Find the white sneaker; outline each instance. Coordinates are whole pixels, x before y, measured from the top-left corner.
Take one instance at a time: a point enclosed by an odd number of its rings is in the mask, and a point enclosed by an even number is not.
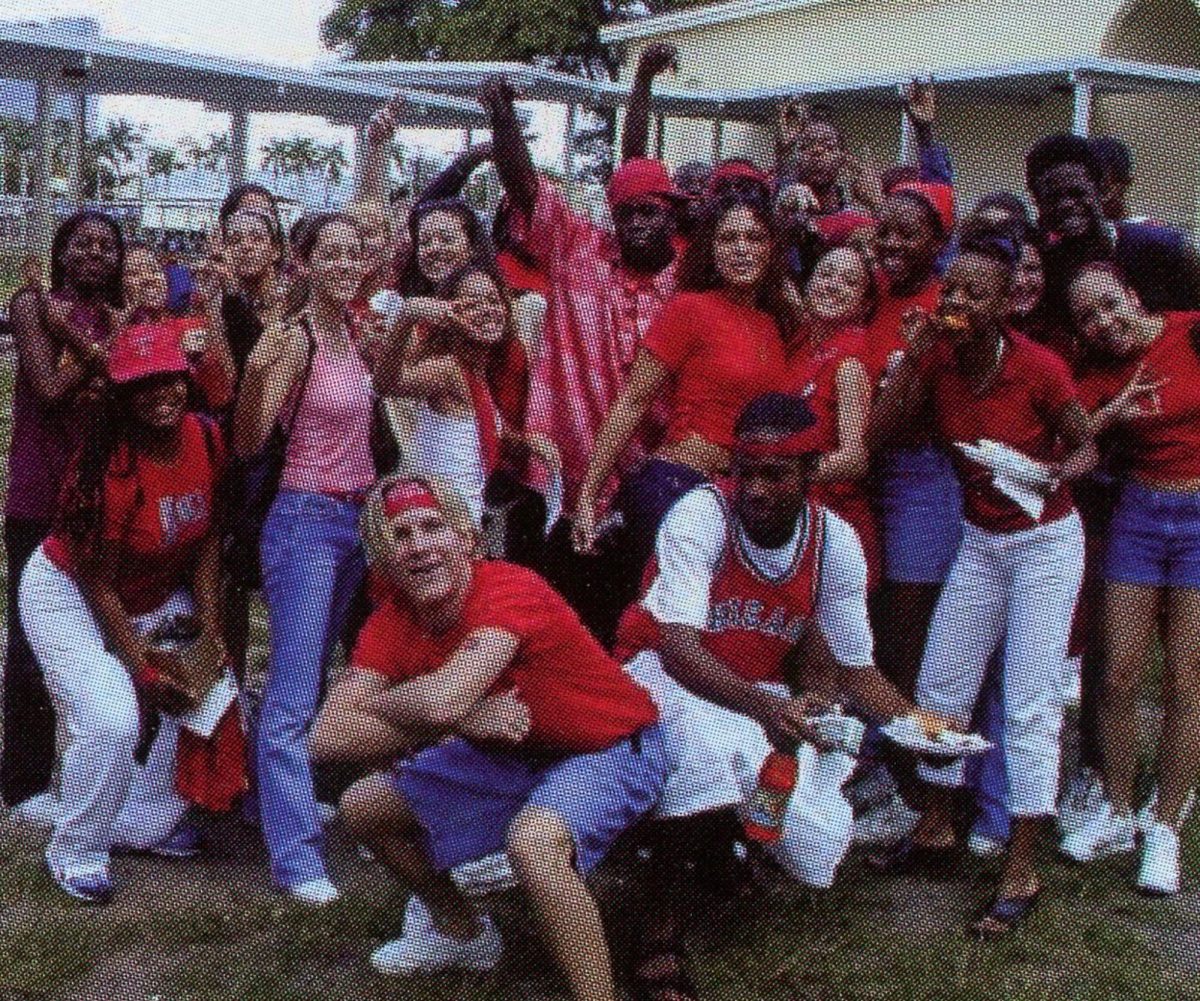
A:
[[[496,967],[503,950],[502,939],[488,916],[481,917],[482,929],[474,939],[462,940],[447,936],[438,931],[427,907],[418,897],[412,896],[406,907],[402,937],[381,946],[373,953],[370,960],[372,967],[381,974],[399,976],[459,969],[486,971]]]
[[[1156,821],[1145,833],[1141,864],[1136,885],[1142,893],[1159,896],[1178,894],[1180,886],[1179,839],[1175,830],[1168,825]]]
[[[1158,786],[1152,790],[1150,797],[1136,816],[1137,832],[1144,836],[1157,821]],[[1181,828],[1192,813],[1195,804],[1196,796],[1194,789],[1186,799],[1178,821]]]
[[[1058,825],[1061,836],[1068,836],[1089,821],[1106,802],[1101,777],[1094,769],[1084,767],[1070,779],[1059,804],[1058,817]]]
[[[892,844],[911,834],[920,817],[919,813],[911,809],[897,793],[888,799],[864,813],[853,822],[852,842],[856,844],[877,845]]]
[[[1116,815],[1108,801],[1101,801],[1099,808],[1087,819],[1063,838],[1060,844],[1061,853],[1076,863],[1086,863],[1108,856],[1131,852],[1135,849],[1135,823],[1132,814]]]
[[[1006,841],[983,834],[972,832],[967,839],[967,848],[972,855],[978,858],[988,859],[1001,857],[1006,853],[1008,845]]]
[[[340,893],[334,885],[326,878],[320,878],[287,888],[286,892],[296,901],[310,907],[323,907],[335,902],[340,899]]]
[[[11,808],[8,816],[15,822],[43,829],[51,829],[56,825],[59,813],[59,801],[53,793],[45,792],[29,797]]]

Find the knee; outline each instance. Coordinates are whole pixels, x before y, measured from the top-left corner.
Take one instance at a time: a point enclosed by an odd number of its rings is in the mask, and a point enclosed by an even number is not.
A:
[[[348,828],[358,840],[369,841],[381,835],[403,837],[410,832],[409,817],[397,793],[391,787],[387,778],[379,773],[359,780],[344,793],[339,804],[339,812]]]
[[[537,879],[540,874],[560,871],[565,868],[573,868],[575,851],[574,840],[564,821],[553,812],[537,809],[526,809],[515,818],[507,831],[507,851],[511,863],[523,882]]]
[[[1185,715],[1192,716],[1200,713],[1200,679],[1191,673],[1183,674],[1176,672],[1168,672],[1164,685],[1164,707],[1167,713],[1174,715]]]
[[[1140,688],[1141,682],[1141,673],[1133,666],[1116,662],[1110,662],[1105,669],[1102,685],[1103,698],[1111,706],[1121,707],[1122,712],[1131,705]]]

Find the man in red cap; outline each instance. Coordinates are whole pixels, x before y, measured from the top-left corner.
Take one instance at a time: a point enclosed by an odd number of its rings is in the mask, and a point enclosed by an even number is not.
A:
[[[495,164],[514,210],[513,226],[546,276],[548,306],[540,353],[532,374],[528,428],[549,435],[562,457],[565,515],[571,517],[599,428],[626,383],[635,353],[649,324],[674,291],[676,206],[681,198],[661,162],[640,157],[626,161],[613,175],[607,192],[616,233],[609,233],[573,211],[551,185],[539,181],[513,107],[514,92],[506,80],[494,76],[483,85],[479,99],[491,117]],[[563,521],[551,535],[549,575],[602,640],[610,637],[620,610],[633,596],[616,554],[580,558],[571,550],[569,522]],[[653,420],[629,459],[648,449],[662,429]]]

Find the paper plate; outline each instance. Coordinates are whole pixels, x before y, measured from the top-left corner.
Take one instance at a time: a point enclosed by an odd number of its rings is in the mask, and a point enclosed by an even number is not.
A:
[[[900,746],[924,756],[949,759],[985,753],[992,748],[993,744],[977,734],[944,731],[935,738],[930,738],[914,718],[906,717],[893,720],[880,728],[880,732],[888,739]]]

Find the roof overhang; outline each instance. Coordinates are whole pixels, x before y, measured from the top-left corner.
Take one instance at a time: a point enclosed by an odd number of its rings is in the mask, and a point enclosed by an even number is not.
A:
[[[310,70],[224,58],[58,30],[46,24],[0,23],[0,76],[17,79],[52,77],[63,88],[75,87],[94,94],[159,96],[200,102],[219,110],[316,115],[341,124],[361,124],[393,93],[393,88],[361,79],[341,79]],[[408,127],[451,128],[487,127],[487,120],[477,102],[443,94],[412,91],[401,124]]]
[[[1162,91],[1196,92],[1200,86],[1200,70],[1089,57],[1074,60],[945,69],[937,73],[939,98],[947,100],[1038,100],[1084,81],[1098,90],[1111,92]],[[473,95],[487,76],[498,73],[507,76],[521,99],[617,108],[628,102],[629,85],[590,80],[516,63],[338,62],[318,66],[329,77],[373,82],[399,88],[416,87],[457,96]],[[833,104],[898,103],[898,89],[923,71],[915,70],[886,76],[850,78],[740,90],[690,90],[656,85],[651,99],[654,111],[667,117],[759,121],[771,116],[778,101],[796,94]]]
[[[691,7],[665,14],[641,18],[603,27],[600,31],[600,41],[609,44],[635,40],[784,12],[831,2],[831,0],[731,0],[727,2]]]

